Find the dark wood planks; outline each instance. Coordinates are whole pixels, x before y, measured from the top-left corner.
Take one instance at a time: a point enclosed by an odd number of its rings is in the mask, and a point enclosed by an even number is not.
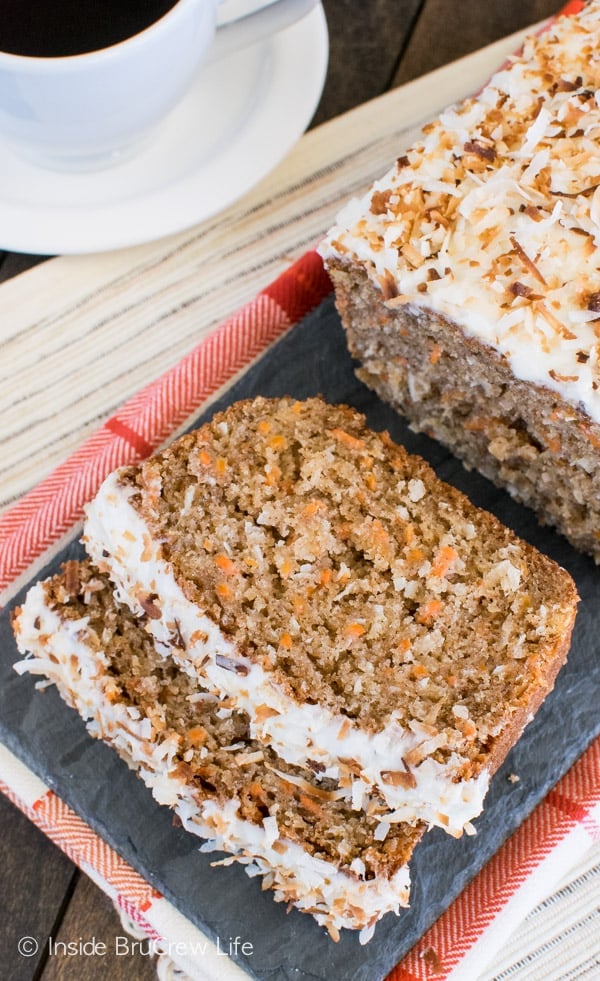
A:
[[[0,921],[0,974],[12,981],[30,981],[43,966],[45,945],[70,898],[70,894],[78,873],[64,854],[13,805],[0,794],[0,853],[2,914]],[[19,954],[18,942],[23,941],[26,950],[32,951],[34,941],[38,946],[37,951],[29,956]]]
[[[392,87],[403,84],[424,73],[446,64],[527,26],[552,16],[560,7],[560,0],[504,0],[500,3],[477,0],[462,0],[456,3],[445,0],[427,0],[393,78]],[[494,70],[498,66],[490,65],[490,71]]]
[[[388,90],[397,69],[402,52],[409,41],[423,4],[423,0],[370,0],[363,2],[356,0],[322,0],[329,28],[330,56],[325,88],[312,125],[321,123]]]
[[[76,890],[60,926],[53,936],[53,947],[42,976],[44,981],[93,981],[97,979],[110,977],[112,981],[156,981],[156,963],[147,940],[134,940],[124,929],[112,904],[106,895],[102,893],[88,877],[80,875]],[[81,941],[88,944],[81,954],[77,953]]]

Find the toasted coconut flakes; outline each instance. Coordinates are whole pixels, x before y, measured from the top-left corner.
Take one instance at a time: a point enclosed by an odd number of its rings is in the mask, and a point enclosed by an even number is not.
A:
[[[269,764],[265,763],[266,768],[270,770],[280,779],[286,783],[293,785],[299,788],[308,795],[320,800],[331,801],[342,799],[345,795],[345,790],[341,788],[329,791],[312,784],[300,777],[287,773],[282,772]]]
[[[576,335],[571,331],[556,317],[552,313],[542,301],[535,301],[533,305],[536,312],[539,312],[549,325],[559,334],[564,338],[569,340],[576,339]]]
[[[381,771],[381,778],[384,784],[403,788],[404,789],[414,789],[417,785],[417,781],[414,775],[408,769],[404,771]]]
[[[228,671],[234,672],[241,675],[248,675],[249,671],[248,666],[224,655],[217,654],[215,657],[215,663],[220,667]]]
[[[575,382],[578,380],[578,376],[563,375],[559,373],[553,369],[550,369],[548,373],[551,378],[555,381],[560,382]]]
[[[515,252],[521,261],[531,273],[542,285],[547,286],[546,281],[541,273],[513,235],[509,238]]]
[[[413,267],[418,268],[426,261],[423,256],[409,241],[406,244],[402,246],[401,252],[404,257]]]

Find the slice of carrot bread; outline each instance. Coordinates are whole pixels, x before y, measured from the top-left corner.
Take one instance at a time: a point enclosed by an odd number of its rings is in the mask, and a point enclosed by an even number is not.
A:
[[[362,363],[358,377],[410,419],[414,428],[432,434],[463,460],[535,510],[542,521],[556,526],[574,546],[600,559],[600,223],[600,124],[598,51],[600,47],[600,2],[593,0],[579,15],[559,18],[544,34],[528,39],[521,56],[511,59],[476,97],[445,111],[362,199],[349,202],[320,249],[335,285],[337,302],[352,354]]]
[[[578,597],[569,575],[455,490],[441,483],[425,463],[368,428],[359,413],[315,399],[304,402],[259,399],[235,405],[139,466],[121,469],[109,477],[88,509],[83,540],[96,565],[114,581],[117,597],[143,618],[161,649],[204,685],[229,697],[250,717],[252,737],[272,746],[281,757],[339,785],[357,809],[380,796],[389,810],[387,822],[424,820],[458,834],[480,810],[490,777],[551,687],[568,650]]]
[[[82,715],[91,734],[109,743],[149,787],[157,801],[174,809],[188,830],[208,840],[203,849],[228,851],[280,899],[311,913],[336,939],[341,928],[361,929],[363,942],[368,939],[381,915],[407,905],[409,889],[408,859],[425,828],[381,824],[376,806],[366,815],[352,810],[341,798],[341,791],[329,781],[319,784],[250,737],[248,719],[158,655],[150,636],[126,608],[116,605],[109,583],[86,563],[69,562],[63,574],[33,586],[13,620],[20,652],[33,655],[15,665],[20,673],[41,674],[56,684],[61,696]]]

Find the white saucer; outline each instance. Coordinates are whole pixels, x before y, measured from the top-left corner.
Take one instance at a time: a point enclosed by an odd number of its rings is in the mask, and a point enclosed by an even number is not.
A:
[[[80,174],[57,173],[36,166],[0,144],[0,249],[37,254],[88,253],[118,248],[149,241],[191,226],[225,208],[259,182],[286,154],[306,128],[318,104],[325,79],[328,55],[327,27],[322,7],[318,3],[305,18],[276,35],[203,68],[188,94],[155,133],[152,140],[127,161],[102,170]]]

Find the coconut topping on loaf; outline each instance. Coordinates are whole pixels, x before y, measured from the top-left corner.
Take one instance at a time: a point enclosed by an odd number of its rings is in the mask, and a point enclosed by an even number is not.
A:
[[[391,309],[407,303],[443,315],[507,358],[516,377],[558,392],[568,402],[581,408],[593,422],[600,423],[600,274],[597,257],[600,235],[600,1],[594,0],[578,16],[558,18],[543,34],[528,39],[520,56],[512,58],[477,96],[449,109],[423,130],[422,140],[400,157],[392,169],[361,199],[348,203],[321,249],[326,261],[361,262]]]
[[[95,563],[112,578],[117,596],[142,618],[160,650],[208,688],[231,697],[238,709],[249,714],[251,734],[291,763],[335,783],[355,809],[383,808],[381,823],[427,821],[457,835],[480,810],[489,779],[553,683],[568,650],[577,597],[571,577],[453,489],[441,483],[425,463],[368,428],[359,413],[317,400],[259,399],[235,405],[140,466],[113,473],[88,509],[83,540]]]
[[[20,652],[33,654],[16,665],[18,672],[41,675],[55,683],[62,697],[82,715],[91,734],[109,743],[144,780],[158,802],[173,807],[188,830],[207,839],[202,850],[220,849],[233,854],[251,875],[263,875],[264,887],[274,889],[275,897],[310,913],[337,939],[340,928],[360,929],[363,943],[370,938],[378,918],[408,903],[409,877],[407,862],[424,828],[381,825],[376,806],[367,814],[354,812],[340,798],[344,795],[330,782],[317,784],[311,775],[288,765],[268,748],[251,740],[247,717],[176,669],[172,661],[158,655],[150,636],[126,609],[115,604],[110,584],[88,564],[67,563],[64,573],[32,588],[13,621]]]

